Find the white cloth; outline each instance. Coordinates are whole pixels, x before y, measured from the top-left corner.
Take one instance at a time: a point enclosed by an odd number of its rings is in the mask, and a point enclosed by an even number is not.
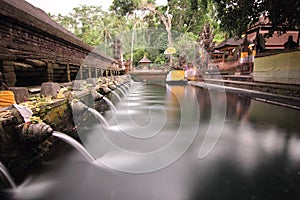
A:
[[[30,109],[25,106],[20,105],[16,104],[13,104],[13,105],[19,112],[23,118],[25,122],[26,124],[26,122],[30,122],[30,118],[33,114],[34,113],[30,110],[32,109]]]

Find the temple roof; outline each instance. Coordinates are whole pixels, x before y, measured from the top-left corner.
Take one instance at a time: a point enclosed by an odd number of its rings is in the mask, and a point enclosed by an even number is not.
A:
[[[223,41],[213,49],[219,49],[217,50],[223,49],[227,47],[235,47],[239,46],[242,42],[242,39],[239,39],[237,40],[233,38],[230,38],[226,39]]]
[[[149,60],[146,56],[145,54],[144,57],[138,62],[141,63],[151,63],[153,62]]]

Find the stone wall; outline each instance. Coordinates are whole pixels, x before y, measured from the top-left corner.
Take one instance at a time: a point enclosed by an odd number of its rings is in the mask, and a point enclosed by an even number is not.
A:
[[[145,72],[141,71],[133,71],[129,73],[132,79],[133,80],[137,82],[157,83],[165,83],[166,79],[167,72],[162,72],[149,71]]]
[[[77,74],[83,78],[90,77],[94,77],[98,74],[101,74],[101,69],[105,69],[111,62],[112,58],[101,53],[93,50],[90,46],[86,45],[71,33],[49,18],[47,14],[41,10],[29,4],[23,0],[0,0],[0,70],[4,79],[8,86],[20,86],[39,85],[43,82],[47,81],[60,82],[67,82],[75,79]]]
[[[261,57],[255,57],[254,64],[253,78],[255,81],[262,82],[282,83],[287,84],[293,84],[300,85],[300,51],[295,51],[293,52],[289,52],[273,55]]]
[[[12,176],[17,177],[19,173],[49,150],[54,140],[53,136],[46,139],[40,138],[40,135],[33,135],[29,137],[20,130],[27,124],[24,124],[24,120],[16,108],[11,108],[5,116],[5,111],[0,111],[0,160],[9,170]],[[33,110],[35,116],[39,116],[45,123],[51,126],[54,130],[69,134],[74,137],[78,136],[76,132],[71,108],[68,99],[66,98],[55,100],[51,103],[40,107],[39,111]],[[84,99],[90,99],[88,92],[82,92],[79,98],[84,101]],[[86,114],[81,118],[87,118]]]

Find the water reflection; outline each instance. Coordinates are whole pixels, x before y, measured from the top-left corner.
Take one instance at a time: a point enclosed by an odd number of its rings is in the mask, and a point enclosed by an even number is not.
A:
[[[259,132],[251,127],[244,124],[237,129],[232,127],[224,131],[223,136],[213,154],[206,161],[207,169],[205,169],[205,174],[201,173],[197,173],[198,178],[195,178],[190,185],[194,188],[192,193],[190,199],[278,199],[298,199],[300,193],[299,160],[299,156],[292,156],[290,152],[298,152],[296,147],[291,145],[292,141],[299,145],[299,139],[294,141],[290,136],[282,134],[273,128],[267,129],[263,132]],[[199,169],[203,169],[202,165]]]
[[[193,142],[184,154],[170,166],[151,173],[139,174],[122,173],[117,171],[113,171],[85,162],[83,156],[68,146],[60,146],[53,150],[66,153],[59,155],[59,160],[53,161],[53,157],[45,158],[47,162],[52,162],[51,166],[46,167],[41,163],[38,173],[34,168],[30,174],[36,174],[40,178],[31,180],[34,185],[40,180],[47,183],[55,178],[55,183],[50,186],[41,199],[75,199],[150,200],[156,199],[173,200],[219,200],[264,199],[281,200],[286,199],[293,200],[299,199],[300,192],[300,128],[298,124],[300,119],[300,112],[292,109],[267,104],[239,96],[227,94],[226,102],[221,96],[225,94],[217,93],[210,94],[207,90],[188,86],[175,89],[177,94],[161,87],[146,85],[132,95],[133,100],[130,104],[130,115],[142,116],[148,108],[156,104],[155,99],[160,106],[165,106],[165,114],[157,109],[151,110],[157,119],[162,113],[167,120],[164,130],[168,130],[172,127],[178,127],[178,123],[181,119],[179,98],[185,99],[190,106],[186,111],[192,115],[186,115],[190,125],[195,123],[199,126],[197,134]],[[211,153],[203,159],[198,159],[198,153],[208,129],[211,116],[211,97],[216,98],[217,108],[226,103],[226,118],[223,130],[216,145]],[[145,150],[149,151],[161,147],[174,138],[174,131],[164,131],[157,140],[155,136],[144,143],[137,143],[114,127],[110,132],[109,136],[119,145],[126,145],[126,148],[130,147],[132,151]],[[102,145],[103,136],[99,133],[100,128],[92,118],[90,123],[81,129],[86,133],[82,140],[99,145],[91,152],[95,154],[107,151],[107,147]],[[130,166],[140,164],[135,160],[120,154],[116,154],[112,153],[100,155],[124,165]],[[125,123],[121,126],[128,124],[125,120],[126,116],[123,102],[117,106],[117,115]],[[195,106],[199,109],[200,114],[199,119],[193,115]],[[197,104],[189,100],[193,94],[197,97]],[[191,134],[188,128],[182,134]],[[110,120],[109,113],[105,117]]]
[[[198,168],[202,172],[196,172],[198,178],[192,179],[191,185],[194,189],[189,199],[291,199],[298,199],[300,192],[300,156],[299,152],[300,138],[300,128],[298,124],[300,117],[300,112],[292,109],[276,106],[252,100],[248,98],[227,94],[227,110],[226,114],[227,120],[218,144],[210,156],[200,163]],[[205,102],[199,105],[201,110],[211,102],[206,98],[202,98]],[[205,90],[198,89],[200,93],[199,97],[204,96]]]

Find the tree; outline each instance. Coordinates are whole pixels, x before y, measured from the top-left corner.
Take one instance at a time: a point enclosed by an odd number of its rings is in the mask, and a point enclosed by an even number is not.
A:
[[[105,42],[104,43],[105,52],[108,47],[108,43],[113,40],[113,36],[125,30],[127,30],[125,20],[123,16],[118,16],[114,13],[105,12],[100,8],[102,7],[81,5],[80,7],[75,7],[72,12],[65,16],[58,14],[58,16],[51,16],[55,21],[59,23],[64,27],[81,39],[82,41],[91,46],[98,46],[101,42]]]
[[[220,20],[220,25],[223,30],[227,32],[232,36],[239,36],[246,31],[249,25],[253,24],[258,21],[260,17],[264,16],[269,18],[272,27],[270,31],[271,35],[275,30],[282,34],[288,30],[299,30],[300,22],[300,5],[299,0],[285,0],[284,2],[275,0],[213,0],[215,4],[217,12],[216,17],[217,20]]]
[[[89,45],[94,46],[98,45],[100,41],[100,35],[99,31],[100,27],[101,17],[104,13],[101,8],[102,7],[81,5],[80,7],[75,7],[72,12],[65,16],[58,14],[58,16],[51,16],[55,21],[59,23],[68,30],[78,37],[84,42]]]
[[[155,0],[113,0],[112,4],[109,9],[109,10],[114,12],[118,15],[122,16],[126,16],[134,13],[135,11],[140,10],[146,5],[155,3]]]
[[[173,21],[173,24],[174,30],[181,32],[192,32],[196,34],[202,29],[203,25],[209,21],[211,17],[211,15],[210,17],[211,12],[208,12],[212,9],[212,5],[211,0],[179,0],[175,1],[168,1],[168,7],[169,5],[171,11],[170,12],[176,20]]]
[[[287,32],[285,31],[290,30],[298,29],[299,31],[300,25],[300,4],[299,0],[285,0],[284,2],[273,0],[265,0],[265,6],[264,4],[265,12],[265,16],[269,18],[272,24],[271,32],[278,31],[281,33]]]
[[[128,14],[132,14],[133,12],[137,7],[137,2],[134,0],[113,0],[112,4],[109,9],[110,11],[114,11],[117,14],[122,16],[126,16]]]
[[[113,37],[123,31],[127,30],[125,21],[124,17],[118,16],[117,16],[113,13],[109,13],[105,12],[101,17],[100,22],[100,26],[98,31],[100,32],[100,42],[104,42],[105,53],[107,49],[109,41],[112,41]]]
[[[153,13],[157,15],[159,15],[158,16],[165,26],[166,32],[167,30],[168,43],[168,47],[172,47],[173,43],[172,38],[172,34],[171,30],[172,26],[172,17],[173,17],[169,12],[169,7],[167,7],[167,9],[165,13],[164,14],[158,10],[152,5],[148,5],[148,6],[144,8],[144,9],[148,10]]]

